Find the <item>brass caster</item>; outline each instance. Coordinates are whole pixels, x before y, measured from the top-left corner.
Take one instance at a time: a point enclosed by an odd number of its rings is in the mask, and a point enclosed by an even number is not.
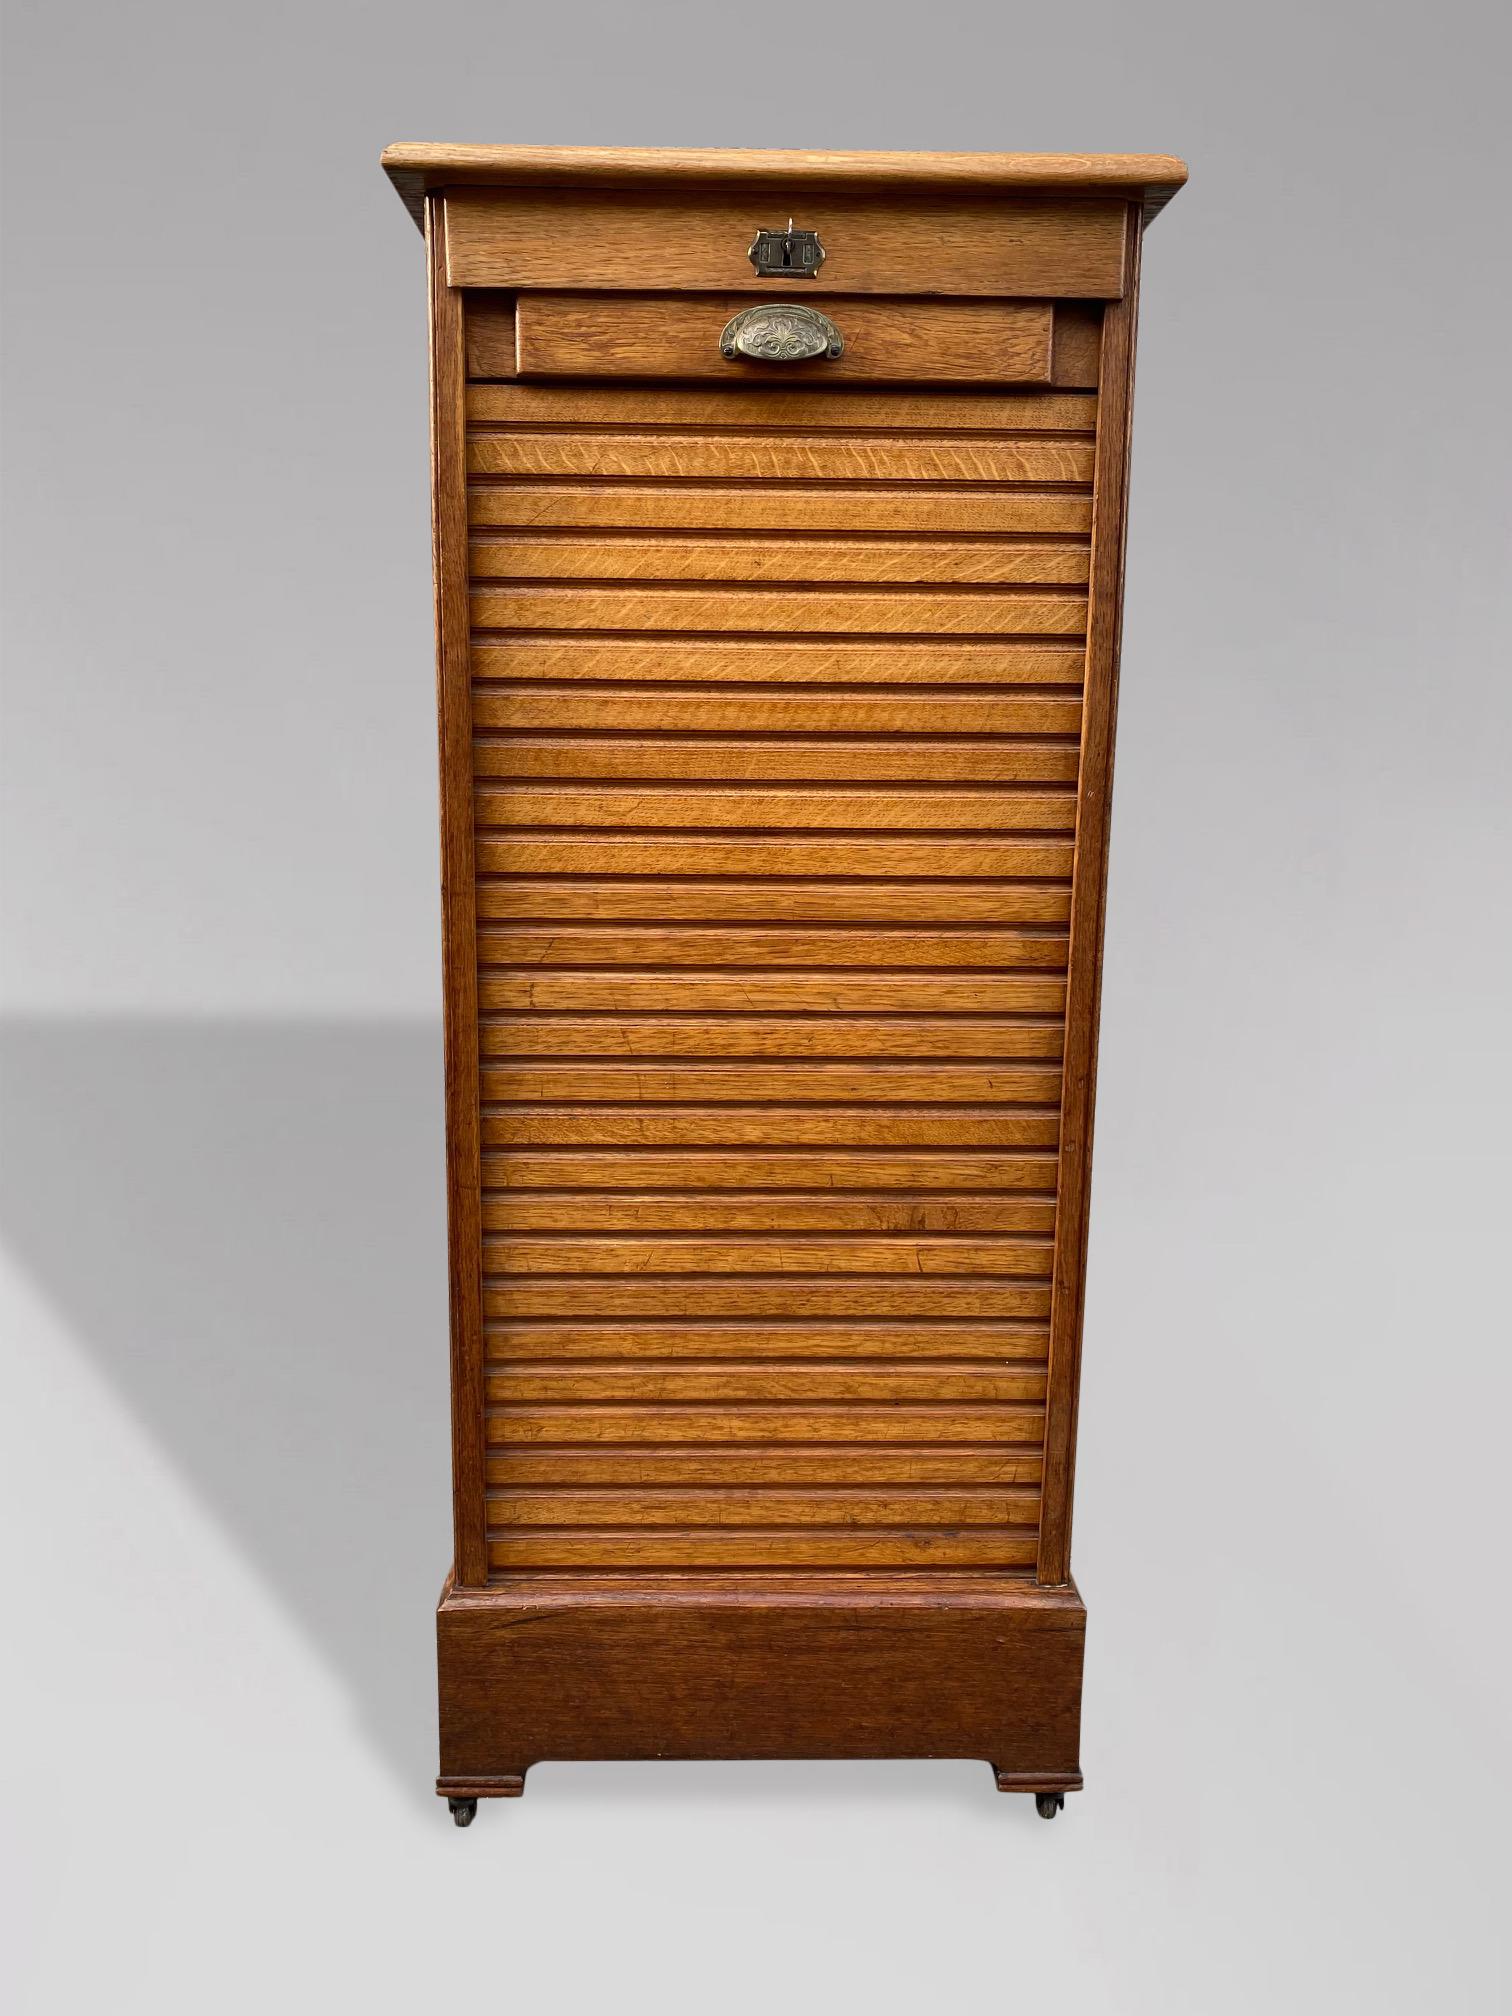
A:
[[[1036,1795],[1036,1808],[1041,1819],[1052,1820],[1064,1807],[1064,1794],[1052,1792],[1044,1792]]]
[[[478,1802],[476,1798],[448,1797],[448,1805],[454,1822],[457,1827],[467,1827],[471,1825],[477,1813]]]

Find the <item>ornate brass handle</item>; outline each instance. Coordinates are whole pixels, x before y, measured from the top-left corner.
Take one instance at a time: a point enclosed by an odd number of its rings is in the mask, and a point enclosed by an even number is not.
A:
[[[835,358],[843,354],[844,340],[836,325],[821,313],[809,307],[785,302],[754,306],[737,314],[726,324],[720,339],[721,352],[727,360],[745,357],[757,362],[790,363],[824,356]]]

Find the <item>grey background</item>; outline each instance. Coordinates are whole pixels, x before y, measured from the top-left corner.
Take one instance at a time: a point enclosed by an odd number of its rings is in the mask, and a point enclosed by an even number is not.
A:
[[[24,2012],[429,2008],[442,1994],[558,2011],[966,2010],[1046,2001],[1070,2012],[1493,2011],[1505,2006],[1506,1620],[1508,837],[1507,15],[1491,5],[799,5],[119,4],[9,7],[6,418],[4,1345],[0,1445],[5,1592],[0,1985]],[[435,818],[420,242],[376,166],[398,137],[606,143],[1176,150],[1194,175],[1147,245],[1076,1560],[1092,1610],[1084,1756],[1090,1789],[1049,1829],[975,1765],[541,1767],[525,1800],[456,1835],[426,1789],[434,1765],[429,1614],[447,1555]]]

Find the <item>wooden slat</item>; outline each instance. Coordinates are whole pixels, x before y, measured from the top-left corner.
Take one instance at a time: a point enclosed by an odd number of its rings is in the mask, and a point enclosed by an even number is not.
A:
[[[1020,591],[872,593],[857,591],[742,591],[701,587],[634,589],[613,586],[474,587],[470,599],[473,625],[482,630],[620,630],[819,634],[842,633],[996,636],[1031,635],[1080,636],[1086,627],[1086,602],[1081,594]]]
[[[479,1032],[484,1057],[694,1057],[995,1058],[1057,1060],[1064,1041],[1059,1023],[909,1018],[890,1022],[873,1018],[767,1019],[741,1016],[706,1019],[684,1016],[639,1019],[613,1015],[578,1018],[554,1017],[537,1012],[485,1023]]]
[[[622,292],[610,294],[526,292],[518,297],[518,364],[521,377],[577,376],[698,379],[779,384],[788,393],[794,386],[794,367],[726,359],[721,350],[721,334],[729,318],[751,303],[740,294],[645,295]],[[1047,302],[931,302],[905,298],[868,300],[805,294],[805,304],[841,322],[845,349],[797,374],[802,385],[854,382],[938,382],[1049,385],[1051,376],[1052,310]]]
[[[472,541],[469,565],[472,580],[612,580],[771,583],[857,582],[896,585],[1085,585],[1088,578],[1089,546],[1054,542],[806,539],[654,539],[641,535],[588,540],[538,534]]]
[[[796,1442],[913,1443],[921,1444],[1038,1442],[1043,1428],[1043,1409],[1031,1406],[998,1405],[975,1407],[952,1404],[935,1407],[889,1406],[829,1408],[794,1405],[705,1408],[637,1406],[600,1407],[544,1406],[492,1410],[487,1418],[488,1441],[494,1447],[514,1445]]]
[[[632,787],[597,785],[515,783],[505,787],[479,787],[475,792],[475,818],[479,829],[601,827],[623,832],[644,828],[862,830],[1068,832],[1075,826],[1076,795],[1071,789],[1043,790],[1007,786],[992,790],[898,791],[850,785],[810,790],[759,785]]]
[[[954,1012],[989,1014],[1060,1012],[1064,1001],[1064,978],[1053,973],[973,973],[962,975],[893,973],[679,972],[574,972],[535,968],[527,971],[484,974],[479,981],[479,1005],[488,1012],[534,1009],[542,1011],[674,1012],[716,1011],[791,1013]]]
[[[740,530],[781,534],[806,532],[1012,535],[1016,533],[1087,533],[1091,525],[1091,496],[1088,487],[1054,489],[965,487],[930,490],[851,486],[829,489],[658,484],[528,483],[514,479],[501,482],[474,480],[468,490],[468,520],[475,529],[515,527],[548,528],[598,527],[646,530]]]
[[[785,435],[606,431],[595,433],[497,433],[472,430],[467,441],[467,473],[479,477],[593,477],[597,479],[826,482],[1086,484],[1092,477],[1092,443],[1074,436],[901,436],[808,432]]]
[[[536,918],[612,921],[840,922],[1063,923],[1069,912],[1069,890],[1064,883],[991,881],[983,883],[742,881],[674,882],[651,878],[605,882],[544,878],[483,880],[478,887],[478,915],[483,920],[504,921]]]
[[[702,1276],[680,1279],[639,1279],[607,1276],[588,1278],[512,1278],[484,1285],[484,1310],[489,1319],[585,1317],[603,1320],[619,1317],[777,1317],[1047,1318],[1050,1300],[1048,1288],[999,1276],[971,1280],[963,1278],[850,1277],[838,1280],[806,1275],[788,1280]]]
[[[856,1148],[885,1147],[1044,1147],[1058,1140],[1059,1114],[1042,1108],[885,1107],[777,1108],[773,1107],[692,1109],[641,1105],[619,1107],[533,1108],[528,1105],[482,1116],[482,1139],[488,1147],[571,1146],[688,1147],[788,1145]]]
[[[531,1529],[493,1536],[489,1544],[489,1565],[495,1573],[525,1568],[616,1567],[848,1567],[898,1565],[945,1567],[980,1565],[1011,1566],[1034,1562],[1037,1542],[1032,1530],[1000,1527],[971,1532],[893,1529],[828,1532],[800,1529],[764,1531],[686,1530],[678,1533],[641,1531],[544,1532]]]
[[[860,1064],[828,1062],[581,1062],[522,1061],[483,1066],[480,1091],[485,1102],[537,1101],[717,1103],[727,1101],[941,1103],[1049,1103],[1059,1098],[1062,1075],[1058,1066],[997,1063]]]
[[[983,1361],[1001,1366],[1029,1360],[1043,1367],[1049,1327],[1022,1319],[973,1323],[925,1322],[816,1323],[812,1322],[570,1323],[532,1322],[490,1326],[486,1337],[490,1364],[575,1360],[753,1360],[764,1363],[798,1360],[866,1360],[874,1363],[915,1360]]]
[[[483,1197],[483,1225],[493,1231],[836,1231],[939,1233],[1025,1231],[1049,1234],[1054,1228],[1054,1201],[992,1196],[888,1199],[818,1196],[787,1197],[770,1193],[715,1196],[602,1195],[589,1192],[543,1197],[525,1193]]]
[[[491,1154],[480,1167],[485,1190],[581,1190],[607,1188],[632,1192],[689,1189],[713,1204],[719,1192],[766,1191],[811,1191],[832,1199],[835,1192],[913,1192],[1052,1191],[1056,1180],[1057,1158],[1052,1154],[950,1154],[925,1151],[861,1154],[780,1148],[760,1153],[615,1153],[607,1152]]]
[[[730,194],[692,189],[450,189],[446,196],[450,285],[454,287],[617,288],[682,292],[724,288],[748,296],[773,292],[773,280],[756,274],[747,256],[758,200],[748,191]],[[939,295],[1110,298],[1124,289],[1123,201],[1029,197],[883,199],[826,192],[808,211],[825,244],[824,286],[838,293],[924,292]]]
[[[972,837],[918,838],[838,838],[827,836],[669,836],[647,833],[630,838],[605,835],[589,837],[550,833],[540,836],[482,837],[475,846],[478,868],[485,874],[745,875],[760,879],[796,875],[814,876],[1063,878],[1071,872],[1073,849],[1069,840],[1047,838],[1002,840]],[[769,945],[757,960],[777,953],[777,939],[768,933]],[[1020,963],[1056,963],[1046,956]],[[847,955],[838,964],[864,963]],[[829,963],[816,951],[812,963]],[[795,932],[788,949],[800,942]]]
[[[484,1282],[522,1276],[723,1274],[783,1277],[794,1275],[1023,1276],[1048,1279],[1052,1248],[1047,1237],[891,1237],[835,1238],[809,1233],[782,1239],[742,1234],[708,1237],[485,1237],[483,1243]]]
[[[489,1499],[490,1524],[505,1529],[604,1527],[934,1527],[1035,1525],[1038,1518],[1039,1492],[1021,1487],[927,1487],[905,1491],[844,1487],[805,1490],[740,1487],[705,1489],[655,1487],[586,1489],[558,1486],[509,1488],[492,1492]]]
[[[649,1404],[779,1402],[881,1404],[898,1400],[932,1404],[958,1400],[971,1404],[1044,1400],[1045,1378],[1043,1366],[1001,1368],[987,1364],[892,1364],[881,1368],[851,1364],[777,1362],[731,1365],[588,1364],[572,1361],[561,1365],[529,1364],[492,1365],[487,1374],[488,1404],[505,1407],[541,1403],[587,1405],[601,1402]]]
[[[1027,697],[1020,695],[803,693],[723,694],[677,689],[648,692],[542,687],[474,688],[473,721],[478,730],[606,730],[640,732],[750,733],[759,719],[763,732],[915,735],[1080,734],[1081,702],[1075,697]],[[517,647],[474,646],[474,679],[509,675]],[[684,645],[663,663],[668,675],[677,673]]]
[[[1043,1462],[1037,1450],[1009,1445],[818,1446],[662,1445],[645,1446],[601,1444],[595,1447],[495,1446],[488,1456],[489,1485],[506,1488],[536,1485],[720,1486],[990,1486],[1037,1485]]]
[[[558,777],[567,780],[643,778],[653,780],[700,779],[783,781],[920,781],[958,784],[1044,782],[1075,783],[1080,757],[1071,742],[1006,741],[975,744],[940,739],[907,743],[714,739],[609,740],[594,736],[561,737],[485,736],[475,742],[474,763],[478,779]]]
[[[476,428],[667,428],[684,432],[726,428],[786,428],[799,431],[843,430],[938,433],[960,429],[977,433],[1094,432],[1097,408],[1096,397],[1072,392],[951,392],[935,389],[873,393],[860,388],[827,389],[822,383],[743,385],[736,381],[717,389],[681,386],[482,384],[467,389],[467,419]]]
[[[526,923],[480,928],[477,953],[483,965],[517,967],[627,966],[788,966],[1064,969],[1068,947],[1063,934],[1044,927],[918,930],[861,927],[827,931],[800,926],[698,928],[693,926],[573,925],[545,927]],[[479,851],[487,860],[492,850],[486,842]]]

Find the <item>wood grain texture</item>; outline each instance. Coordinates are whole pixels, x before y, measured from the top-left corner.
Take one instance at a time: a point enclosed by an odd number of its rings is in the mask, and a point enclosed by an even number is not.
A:
[[[551,146],[406,142],[388,145],[380,158],[390,177],[420,176],[423,187],[478,185],[565,187],[714,187],[733,184],[785,189],[799,183],[813,188],[879,190],[887,193],[941,190],[1093,192],[1145,197],[1163,189],[1173,193],[1187,180],[1186,163],[1170,155],[1141,154],[866,151]]]
[[[972,483],[1081,484],[1093,479],[1093,444],[1076,436],[930,436],[804,431],[764,434],[712,430],[685,433],[604,429],[597,432],[512,433],[473,430],[468,436],[467,463],[469,476],[494,478],[583,477],[611,480],[757,481],[952,484]]]
[[[1120,644],[1141,225],[1136,207],[1127,219],[1129,294],[1103,317],[1092,586],[1076,863],[1072,894],[1072,930],[1066,1017],[1067,1047],[1051,1348],[1051,1384],[1047,1423],[1045,1506],[1036,1578],[1046,1586],[1068,1583],[1076,1424],[1078,1405],[1108,844]]]
[[[459,1587],[481,1586],[489,1570],[484,1540],[482,1314],[479,1160],[480,1145],[469,640],[466,561],[463,327],[460,298],[447,286],[444,205],[434,198],[427,205],[431,390],[431,467],[440,777],[447,1191],[450,1306],[454,1528],[454,1571]]]
[[[810,1191],[834,1202],[838,1193],[861,1191],[956,1192],[1053,1191],[1058,1161],[1054,1154],[960,1155],[926,1152],[863,1154],[812,1151],[781,1147],[758,1153],[681,1154],[665,1153],[520,1153],[485,1156],[481,1166],[485,1191],[516,1189],[662,1191],[692,1190],[710,1202],[718,1192],[754,1190]]]
[[[617,482],[609,487],[586,481],[534,482],[512,479],[476,479],[469,485],[469,518],[476,530],[517,527],[541,530],[602,527],[620,530],[742,530],[786,534],[830,531],[845,533],[902,533],[933,537],[954,534],[1086,534],[1091,526],[1091,485],[1040,488],[1024,485],[973,489],[969,486],[921,488],[908,497],[888,488],[853,483],[829,488],[743,488],[736,485]],[[801,663],[802,648],[780,654]],[[1080,678],[1080,662],[1070,676]],[[773,639],[774,654],[783,640]]]
[[[519,1791],[530,1764],[545,1758],[920,1756],[985,1758],[1016,1786],[1073,1788],[1081,1783],[1077,1754],[1085,1612],[1074,1592],[1037,1589],[1016,1570],[966,1565],[943,1572],[925,1574],[905,1563],[859,1576],[790,1571],[508,1575],[481,1597],[446,1591],[437,1621],[442,1684],[440,1789],[507,1795]]]
[[[613,385],[474,384],[465,392],[468,424],[480,431],[600,430],[632,432],[721,433],[730,429],[803,435],[881,431],[887,435],[934,434],[1092,434],[1096,424],[1096,398],[1081,391],[882,391],[780,383],[740,383],[715,387]]]
[[[1069,585],[1084,587],[1089,577],[1090,551],[1085,544],[1043,542],[835,539],[818,546],[811,540],[788,539],[608,538],[583,539],[538,533],[474,540],[469,568],[474,582],[520,580],[639,580],[649,582],[817,583],[826,581],[925,586]]]
[[[482,920],[559,919],[650,923],[708,922],[915,922],[1064,924],[1069,916],[1070,891],[1067,882],[998,879],[980,883],[945,881],[849,881],[833,883],[733,878],[674,882],[644,878],[560,881],[547,877],[521,876],[479,879],[477,916]]]
[[[446,194],[448,276],[453,287],[689,291],[719,290],[775,298],[786,283],[757,275],[747,256],[757,224],[779,227],[787,220],[754,214],[751,195],[685,190],[564,189],[543,193],[521,187],[493,190],[454,188]],[[822,275],[826,291],[857,294],[1117,298],[1124,286],[1123,202],[1086,197],[1062,202],[1051,196],[882,198],[830,194],[811,200],[804,219],[820,232],[827,254]]]
[[[491,1451],[488,1458],[489,1487],[563,1486],[708,1487],[728,1489],[746,1485],[799,1487],[892,1486],[1037,1486],[1043,1469],[1039,1449],[992,1442],[988,1444],[816,1445],[697,1445],[504,1446]]]
[[[719,346],[723,328],[749,301],[749,295],[552,294],[527,292],[518,297],[518,371],[522,379],[581,376],[777,383],[785,388],[842,381],[912,383],[927,382],[1050,385],[1053,310],[1045,303],[871,299],[804,293],[804,302],[841,326],[845,348],[838,358],[825,357],[803,368],[726,359]]]
[[[532,1322],[490,1326],[485,1335],[489,1363],[609,1359],[622,1361],[704,1359],[742,1363],[814,1359],[887,1363],[896,1359],[981,1360],[1001,1366],[1030,1359],[1042,1367],[1048,1344],[1048,1326],[1033,1321],[1000,1319],[973,1323],[717,1322],[572,1323]],[[708,1209],[707,1198],[690,1197],[671,1201]],[[508,1200],[512,1202],[547,1203],[553,1200]]]

